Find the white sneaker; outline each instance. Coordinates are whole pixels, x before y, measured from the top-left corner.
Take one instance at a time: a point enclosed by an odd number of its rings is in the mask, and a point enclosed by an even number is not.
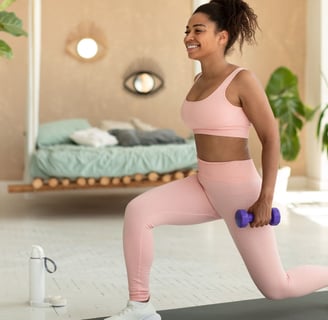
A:
[[[128,301],[127,306],[121,311],[117,314],[103,320],[161,320],[161,316],[157,313],[153,305],[149,302],[144,303],[131,301]]]

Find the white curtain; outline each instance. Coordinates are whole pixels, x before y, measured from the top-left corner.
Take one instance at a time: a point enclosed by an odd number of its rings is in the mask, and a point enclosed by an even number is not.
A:
[[[41,49],[41,0],[29,0],[29,16],[28,39],[28,95],[27,102],[26,139],[25,162],[24,180],[27,181],[30,179],[29,170],[29,163],[32,154],[35,149],[39,123],[39,107],[40,85],[40,71]]]

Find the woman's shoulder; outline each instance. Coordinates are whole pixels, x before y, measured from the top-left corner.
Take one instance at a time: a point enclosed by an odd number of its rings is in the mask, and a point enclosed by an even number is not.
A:
[[[264,90],[263,86],[261,82],[253,71],[245,68],[243,68],[236,76],[233,82],[233,84],[238,91],[241,96],[247,96]]]
[[[251,70],[244,67],[239,67],[235,70],[239,70],[237,74],[234,79],[236,84],[243,85],[243,86],[251,83],[258,82],[258,79],[255,73]]]
[[[236,78],[238,75],[238,78],[243,78],[248,77],[254,74],[251,70],[245,67],[241,66],[236,66],[234,70],[234,72],[236,72],[237,73]]]

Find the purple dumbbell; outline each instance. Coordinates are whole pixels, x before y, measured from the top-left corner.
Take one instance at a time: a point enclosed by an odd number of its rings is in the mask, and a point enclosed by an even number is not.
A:
[[[253,222],[254,218],[254,217],[253,213],[250,213],[245,210],[244,210],[241,209],[236,211],[235,218],[238,227],[242,228],[246,227],[249,223]],[[279,224],[281,219],[280,213],[278,209],[279,208],[272,208],[272,214],[271,218],[270,225],[274,226]]]

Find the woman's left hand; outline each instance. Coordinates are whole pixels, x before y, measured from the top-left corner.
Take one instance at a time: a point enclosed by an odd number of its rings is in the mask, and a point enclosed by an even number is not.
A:
[[[271,220],[272,210],[272,206],[271,202],[266,201],[258,199],[252,206],[248,208],[248,212],[252,213],[254,215],[254,219],[252,223],[250,223],[251,228],[252,227],[262,227],[269,224]]]

